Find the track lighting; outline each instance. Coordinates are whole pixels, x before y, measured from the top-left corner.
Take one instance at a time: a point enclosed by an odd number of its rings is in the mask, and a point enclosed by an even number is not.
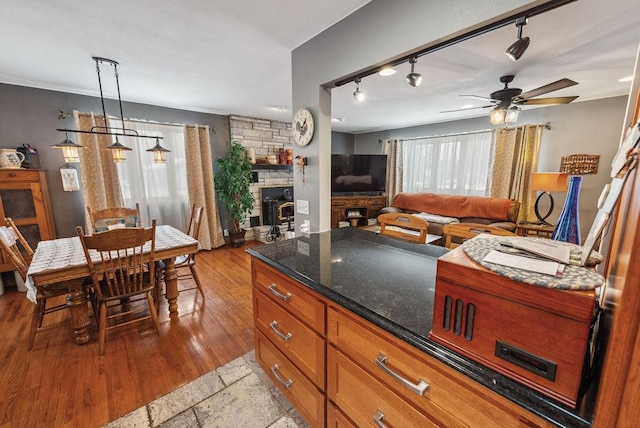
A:
[[[513,43],[505,52],[510,59],[514,61],[518,60],[525,52],[529,45],[530,41],[529,37],[522,37],[523,26],[527,24],[527,17],[521,17],[516,20],[515,24],[518,29],[518,40]]]
[[[361,79],[356,77],[355,81],[356,85],[356,89],[353,93],[353,96],[356,102],[360,103],[360,102],[364,101],[365,97],[365,94],[359,90],[359,86]]]
[[[415,87],[419,86],[422,82],[423,78],[421,74],[417,73],[414,72],[414,66],[417,61],[417,57],[412,57],[409,61],[411,65],[411,71],[406,77],[407,81],[411,86]]]

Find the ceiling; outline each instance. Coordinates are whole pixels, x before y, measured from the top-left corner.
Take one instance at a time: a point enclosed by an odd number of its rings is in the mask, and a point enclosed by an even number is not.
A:
[[[12,84],[95,96],[99,95],[93,55],[119,61],[120,86],[123,100],[217,114],[231,114],[285,121],[291,121],[291,51],[298,46],[367,3],[363,0],[311,0],[258,2],[193,0],[178,2],[167,0],[113,0],[109,2],[16,0],[2,2],[0,20],[0,82]],[[453,113],[440,113],[466,104],[485,105],[482,101],[460,97],[462,93],[486,96],[504,86],[498,81],[501,75],[514,74],[516,78],[510,86],[530,90],[562,78],[570,78],[580,84],[548,94],[554,96],[580,95],[576,102],[628,94],[630,82],[620,83],[618,79],[632,74],[640,36],[640,3],[636,0],[581,0],[529,19],[522,34],[532,39],[526,54],[517,63],[508,59],[503,51],[516,39],[517,29],[511,25],[421,57],[414,70],[425,76],[422,85],[416,89],[406,83],[405,76],[409,71],[409,63],[397,65],[398,73],[390,77],[370,76],[363,79],[360,88],[368,96],[364,104],[355,104],[352,95],[355,87],[352,83],[333,89],[333,116],[344,120],[333,124],[335,130],[357,133],[488,115],[491,109],[474,109]],[[103,66],[103,86],[106,97],[116,97],[114,78]]]

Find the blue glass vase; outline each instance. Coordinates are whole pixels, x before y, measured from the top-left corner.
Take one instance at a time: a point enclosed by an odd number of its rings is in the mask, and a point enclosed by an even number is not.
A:
[[[569,181],[567,196],[559,218],[552,235],[552,239],[581,245],[580,228],[578,214],[579,193],[581,184],[582,176],[570,176]]]

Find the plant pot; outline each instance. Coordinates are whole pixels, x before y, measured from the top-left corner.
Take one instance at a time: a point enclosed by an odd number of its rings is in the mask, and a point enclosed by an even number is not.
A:
[[[245,235],[246,231],[247,230],[243,229],[240,231],[229,231],[229,236],[231,245],[236,248],[239,247],[243,246],[245,242]]]

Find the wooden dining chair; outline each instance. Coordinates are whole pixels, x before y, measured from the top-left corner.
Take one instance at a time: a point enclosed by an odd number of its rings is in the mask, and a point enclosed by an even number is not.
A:
[[[500,236],[515,236],[515,233],[493,226],[475,223],[450,223],[443,226],[443,233],[445,237],[445,247],[451,249],[455,248],[465,241],[479,234],[484,233]]]
[[[175,266],[177,274],[178,280],[186,278],[192,278],[196,285],[191,287],[179,287],[178,290],[180,292],[198,289],[203,299],[206,299],[195,268],[196,257],[196,253],[192,253],[177,257],[175,261]],[[187,234],[198,241],[200,227],[204,210],[204,207],[197,207],[193,203],[191,212]],[[160,260],[156,262],[157,278],[158,283],[157,286],[159,290],[158,297],[161,295],[161,287],[163,282],[163,273],[167,266]],[[159,305],[160,300],[159,298],[155,301]]]
[[[412,242],[421,243],[426,243],[428,224],[426,220],[410,214],[402,213],[384,213],[377,216],[377,221],[380,227],[380,234],[397,238]]]
[[[113,207],[100,210],[94,210],[89,206],[86,207],[90,221],[91,233],[93,233],[105,231],[116,226],[124,225],[124,227],[141,227],[141,220],[139,203],[136,203],[135,208],[117,207]]]
[[[34,307],[28,339],[28,350],[31,351],[33,347],[36,333],[42,331],[43,320],[45,315],[67,308],[66,300],[62,302],[58,301],[56,305],[47,308],[47,300],[66,295],[70,292],[68,287],[64,282],[43,286],[36,286],[36,303]],[[33,256],[33,251],[9,217],[4,219],[9,225],[9,227],[0,227],[0,247],[7,256],[24,282],[26,282],[29,263],[25,260],[23,252],[19,247],[18,242],[22,246],[25,253],[29,256]]]
[[[81,227],[77,226],[77,233],[80,238],[93,282],[98,305],[99,343],[99,354],[103,355],[107,330],[145,320],[152,319],[156,331],[159,335],[159,327],[155,303],[153,297],[155,286],[155,277],[153,268],[155,259],[155,239],[156,221],[153,219],[151,228],[121,228],[85,236]],[[91,256],[91,250],[98,252],[100,261],[95,261]]]

